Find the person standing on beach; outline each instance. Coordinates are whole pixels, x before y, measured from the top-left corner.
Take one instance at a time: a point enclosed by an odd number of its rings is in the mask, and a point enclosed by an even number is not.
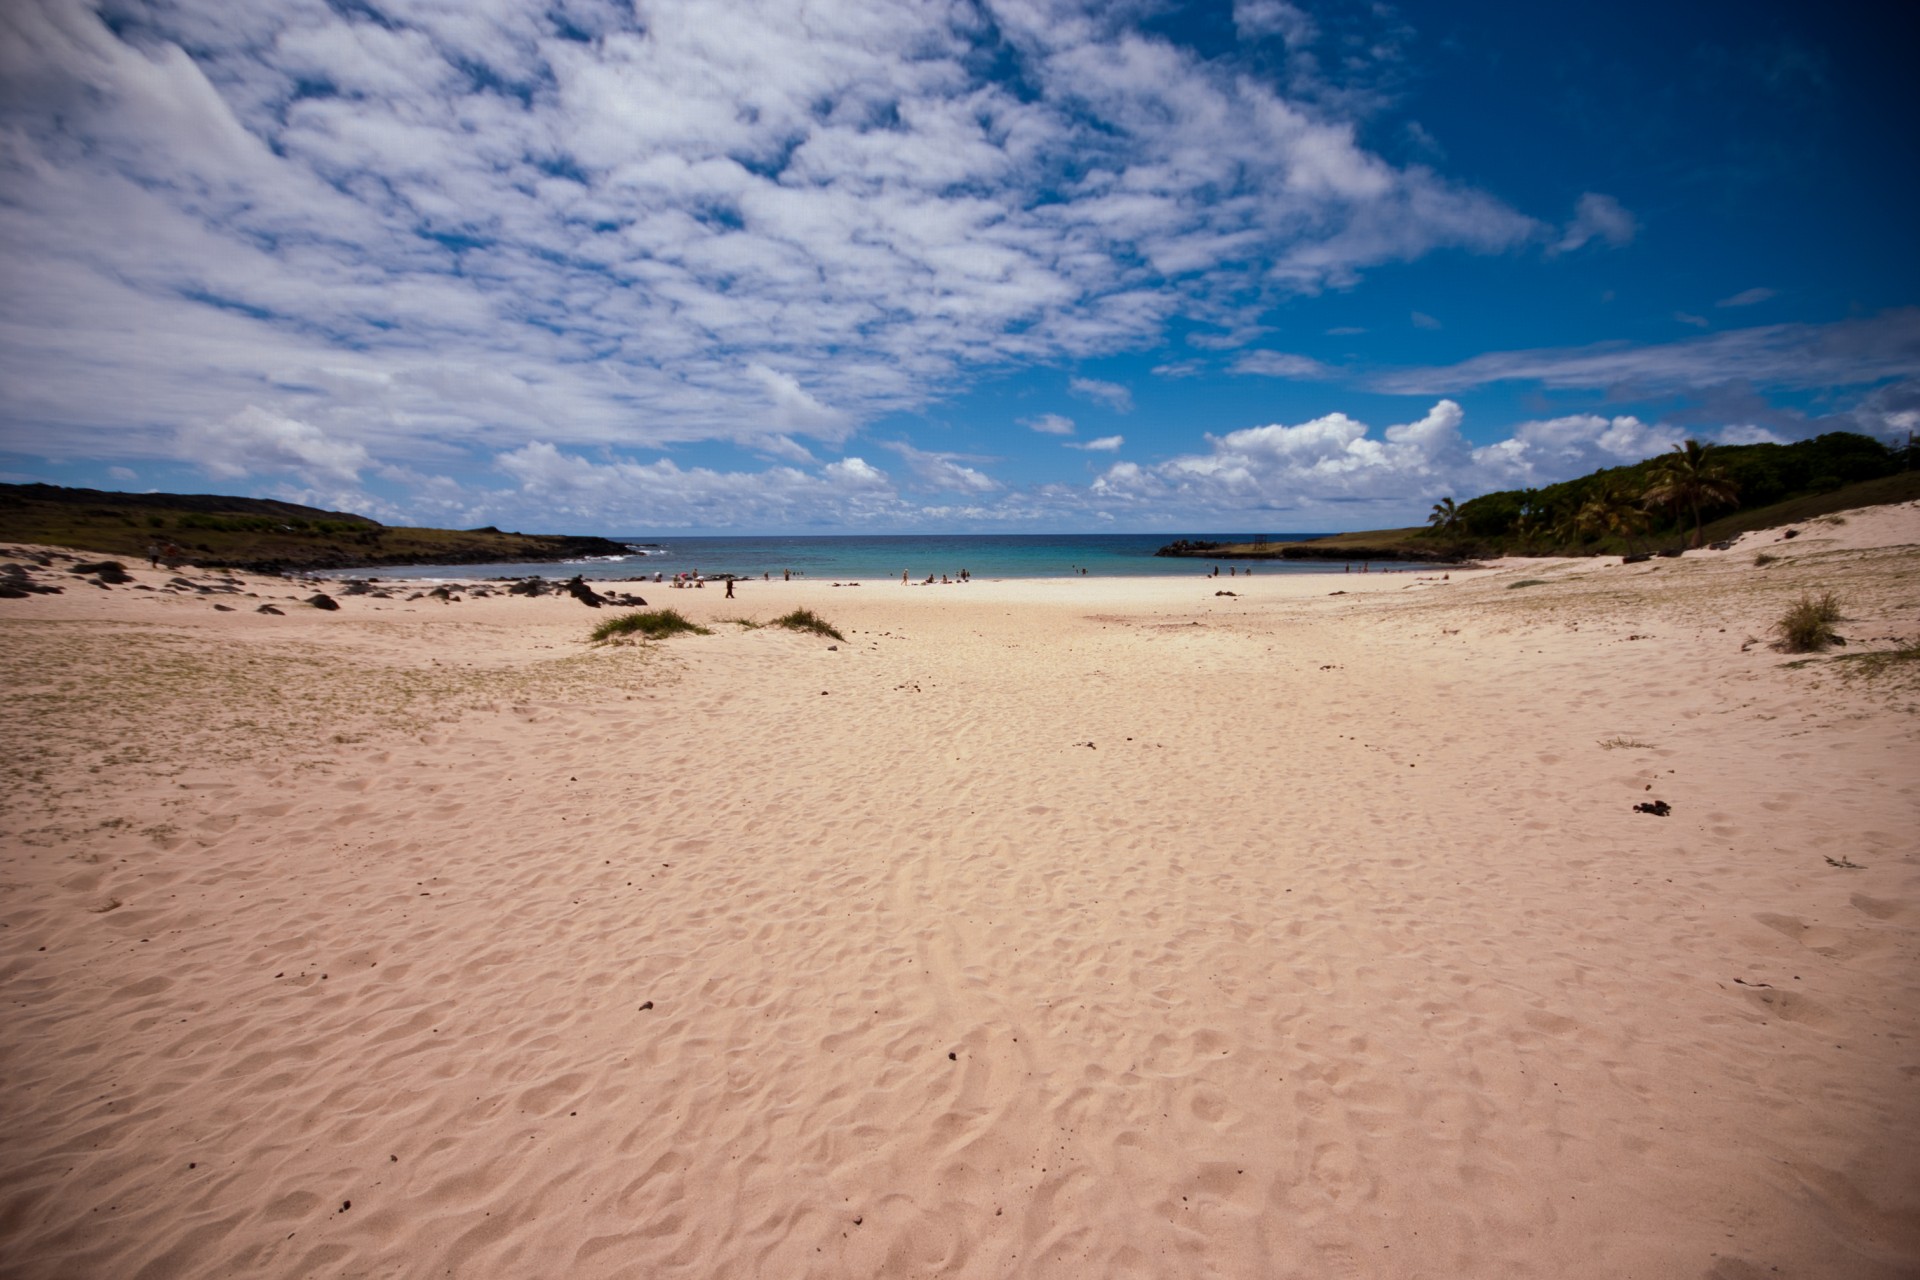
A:
[[[901,581],[902,581],[902,585],[909,585],[909,571],[903,569]]]
[[[725,599],[734,599],[734,579],[730,576],[726,582]]]

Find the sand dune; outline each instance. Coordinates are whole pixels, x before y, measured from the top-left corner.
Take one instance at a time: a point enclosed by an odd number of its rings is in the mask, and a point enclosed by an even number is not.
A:
[[[814,582],[644,593],[716,628],[656,646],[587,647],[594,613],[567,599],[347,599],[335,614],[297,604],[311,589],[255,578],[210,593],[87,586],[0,603],[8,694],[0,1042],[0,1273],[12,1276],[1483,1276],[1892,1277],[1920,1273],[1920,663],[1861,660],[1920,637],[1920,508],[1907,505],[1651,564],[1521,560],[1476,573],[837,586]],[[1768,624],[1806,588],[1841,594],[1847,655],[1799,665],[1766,645]],[[801,605],[830,617],[846,641],[735,625]]]

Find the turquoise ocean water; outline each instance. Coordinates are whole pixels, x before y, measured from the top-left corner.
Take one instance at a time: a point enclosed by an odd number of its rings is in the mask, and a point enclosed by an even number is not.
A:
[[[613,580],[692,572],[709,576],[780,577],[786,572],[810,579],[898,579],[904,570],[915,580],[967,570],[975,579],[1068,577],[1084,571],[1098,576],[1178,576],[1206,574],[1211,566],[1205,559],[1155,558],[1152,552],[1181,536],[1232,543],[1253,541],[1258,534],[1199,534],[796,536],[686,537],[659,535],[614,538],[637,549],[624,559],[522,564],[400,567],[331,575],[406,578],[582,577]],[[1293,573],[1342,572],[1340,563],[1261,561],[1256,571]],[[1314,535],[1264,534],[1272,542],[1298,541]]]

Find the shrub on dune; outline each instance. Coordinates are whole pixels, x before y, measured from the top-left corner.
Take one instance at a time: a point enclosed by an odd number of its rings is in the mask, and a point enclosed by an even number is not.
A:
[[[637,635],[647,639],[663,639],[676,634],[689,633],[705,635],[711,633],[708,629],[691,622],[674,609],[658,609],[632,612],[609,618],[595,626],[589,638],[596,642],[606,642]]]
[[[1774,624],[1774,630],[1780,637],[1779,647],[1785,651],[1801,653],[1822,651],[1838,639],[1831,626],[1840,619],[1840,606],[1833,592],[1826,592],[1816,598],[1810,594],[1804,595]]]
[[[769,624],[796,631],[805,631],[837,640],[845,640],[844,636],[826,621],[809,609],[797,609],[774,620]]]

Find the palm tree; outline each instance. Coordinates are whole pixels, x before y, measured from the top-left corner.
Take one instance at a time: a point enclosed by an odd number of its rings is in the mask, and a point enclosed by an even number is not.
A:
[[[1718,464],[1709,457],[1709,447],[1689,438],[1683,445],[1674,445],[1674,452],[1663,459],[1642,501],[1649,505],[1671,507],[1677,514],[1683,506],[1691,511],[1694,523],[1693,546],[1698,547],[1701,539],[1701,512],[1704,507],[1727,505],[1737,501],[1738,487]]]
[[[1444,534],[1453,534],[1458,532],[1460,525],[1459,511],[1452,497],[1446,497],[1434,505],[1428,522],[1438,532]]]
[[[1623,491],[1610,486],[1594,493],[1581,507],[1576,516],[1577,525],[1583,534],[1599,535],[1610,534],[1624,537],[1630,554],[1634,551],[1633,539],[1644,521],[1644,514]]]

